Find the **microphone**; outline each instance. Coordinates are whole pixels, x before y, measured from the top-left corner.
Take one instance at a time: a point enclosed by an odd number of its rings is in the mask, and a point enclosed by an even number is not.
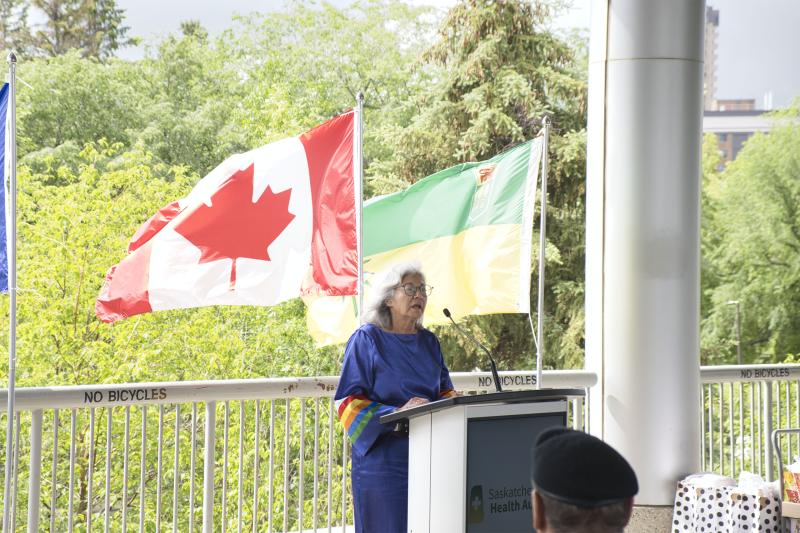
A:
[[[502,392],[502,388],[497,371],[495,362],[489,350],[459,325],[455,322],[448,308],[444,308],[443,313],[451,322],[461,334],[470,340],[484,351],[489,358],[490,362],[491,371],[497,392]]]

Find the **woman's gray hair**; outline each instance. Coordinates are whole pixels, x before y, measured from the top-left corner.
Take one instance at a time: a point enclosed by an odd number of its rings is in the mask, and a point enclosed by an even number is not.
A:
[[[399,263],[390,267],[378,284],[373,287],[370,299],[364,310],[363,317],[365,323],[370,323],[387,330],[392,329],[392,319],[390,309],[387,305],[387,301],[393,297],[394,290],[401,284],[404,277],[411,275],[420,275],[424,284],[425,277],[421,270],[420,262],[412,262]],[[422,328],[423,315],[416,321],[417,328]]]

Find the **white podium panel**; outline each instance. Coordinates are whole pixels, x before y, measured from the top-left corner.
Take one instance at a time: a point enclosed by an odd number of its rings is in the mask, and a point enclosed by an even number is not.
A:
[[[409,506],[408,531],[430,531],[430,495],[431,457],[430,453],[432,430],[432,416],[421,416],[410,421],[409,434],[409,458],[414,457],[414,461],[409,460],[408,481],[408,496]],[[414,429],[412,434],[411,428],[412,424]],[[413,508],[415,512],[409,512]]]
[[[459,397],[429,404],[381,418],[383,423],[409,419],[409,440],[408,531],[412,533],[472,533],[533,532],[530,504],[530,474],[531,448],[540,433],[550,427],[566,426],[568,398],[585,395],[582,390],[540,390]]]

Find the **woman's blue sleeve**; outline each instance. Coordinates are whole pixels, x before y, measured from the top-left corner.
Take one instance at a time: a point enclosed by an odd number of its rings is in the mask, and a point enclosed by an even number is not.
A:
[[[441,366],[439,391],[440,389],[439,398],[448,398],[458,396],[457,392],[454,390],[454,386],[450,377],[449,371],[445,363],[438,338],[434,337],[435,341],[435,346],[438,353],[437,353]]]
[[[393,427],[379,423],[380,416],[394,412],[396,408],[372,400],[373,381],[372,362],[375,345],[367,333],[358,329],[346,346],[343,368],[335,397],[337,413],[350,438],[353,450],[360,455],[365,455],[380,436],[391,431]]]

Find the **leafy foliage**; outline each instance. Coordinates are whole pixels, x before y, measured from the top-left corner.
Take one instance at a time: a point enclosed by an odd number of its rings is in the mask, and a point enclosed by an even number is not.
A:
[[[253,18],[213,42],[197,23],[185,22],[182,35],[166,37],[146,59],[134,62],[85,58],[76,49],[59,56],[21,63],[20,74],[26,82],[18,96],[19,184],[19,385],[58,384],[332,374],[338,373],[340,348],[316,348],[305,330],[304,306],[299,300],[268,308],[212,308],[156,313],[109,325],[97,322],[93,306],[107,269],[122,258],[128,239],[142,222],[166,204],[184,196],[199,178],[229,154],[298,132],[353,104],[352,93],[360,86],[374,102],[370,111],[380,123],[384,106],[394,105],[410,87],[411,69],[401,68],[415,53],[412,44],[419,34],[409,30],[424,27],[423,11],[392,2],[372,2],[345,10],[298,5],[286,12]],[[263,95],[283,95],[284,101],[265,104]],[[296,34],[309,39],[308,48],[297,47]],[[308,83],[308,72],[315,72],[318,85]],[[358,65],[358,77],[350,79],[351,65]],[[375,54],[376,47],[386,50],[386,58]],[[308,53],[315,46],[325,53]]]
[[[386,129],[387,143],[394,146],[395,157],[376,164],[373,172],[393,177],[390,183],[409,183],[449,165],[465,161],[485,159],[520,141],[534,137],[542,126],[541,118],[547,114],[554,124],[550,147],[551,165],[548,196],[548,255],[546,295],[546,315],[545,364],[553,368],[582,366],[583,310],[583,246],[586,79],[577,67],[583,48],[574,48],[545,25],[556,9],[547,2],[518,0],[498,3],[481,0],[463,0],[451,9],[439,29],[436,42],[426,50],[420,69],[428,69],[435,83],[405,105],[414,109],[409,126]],[[497,355],[503,368],[532,368],[534,363],[532,331],[527,317],[497,316],[471,318],[470,325]],[[445,348],[451,355],[453,369],[464,370],[487,366],[471,347],[446,329],[441,331]],[[536,288],[531,291],[532,309],[536,309]],[[532,287],[536,287],[536,274],[532,274]],[[531,271],[539,269],[535,259]]]
[[[585,141],[585,44],[556,35],[546,26],[556,7],[541,0],[498,3],[470,0],[455,5],[436,31],[430,11],[389,0],[372,0],[342,9],[329,5],[296,4],[284,11],[238,19],[234,27],[215,40],[195,21],[183,22],[180,35],[167,36],[142,61],[97,60],[76,47],[66,53],[21,64],[20,73],[28,84],[19,94],[19,139],[21,198],[20,281],[20,366],[31,365],[20,374],[20,384],[97,382],[336,373],[340,350],[315,348],[305,330],[302,303],[292,302],[271,308],[218,308],[155,313],[112,325],[98,324],[92,307],[106,269],[119,261],[127,238],[155,211],[185,194],[194,182],[230,154],[302,131],[351,106],[358,91],[365,93],[367,195],[392,191],[456,162],[486,158],[537,133],[545,113],[552,118],[546,301],[546,365],[556,368],[582,365],[583,310],[583,181]],[[535,359],[529,317],[500,315],[470,319],[470,325],[497,355],[504,368],[531,368]],[[454,371],[485,366],[485,361],[446,327],[439,330]],[[58,9],[79,9],[78,0]],[[44,368],[33,361],[56,359]]]
[[[101,60],[107,60],[120,48],[136,43],[135,39],[127,37],[129,28],[123,25],[124,10],[118,8],[115,0],[4,0],[0,13],[2,17],[2,44],[8,48],[13,48],[29,56],[57,56],[76,49],[84,57],[91,57]],[[28,14],[33,14],[43,21],[32,28],[27,25]]]
[[[273,13],[240,19],[241,31],[228,33],[224,38],[234,46],[230,54],[238,68],[248,70],[248,82],[243,88],[240,104],[233,108],[235,126],[244,132],[246,142],[253,144],[282,138],[287,132],[307,129],[354,105],[359,91],[365,96],[365,164],[367,173],[373,175],[372,163],[394,157],[393,147],[381,133],[398,125],[406,125],[410,115],[403,105],[409,98],[423,90],[428,79],[424,73],[413,71],[414,62],[427,44],[426,36],[433,34],[427,9],[411,7],[397,1],[369,0],[355,3],[347,10],[340,10],[329,4],[316,7],[300,4],[282,13]],[[389,187],[395,190],[401,185],[392,181]]]
[[[735,161],[709,180],[708,191],[711,205],[704,217],[704,249],[709,263],[704,282],[704,300],[707,304],[702,325],[704,355],[709,361],[730,360],[735,352],[733,328],[734,310],[727,302],[739,300],[742,311],[742,342],[744,361],[749,362],[769,362],[782,359],[784,355],[797,352],[800,340],[800,264],[797,260],[800,249],[800,130],[796,122],[799,110],[793,108],[777,117],[779,125],[767,134],[757,134],[749,139]]]
[[[28,23],[29,3],[25,0],[4,0],[0,5],[0,50],[12,50],[23,51],[27,49],[31,37]]]
[[[144,81],[140,76],[141,66],[116,60],[103,65],[94,59],[83,59],[76,50],[63,55],[20,64],[20,76],[26,83],[18,93],[18,149],[21,159],[29,152],[55,148],[69,142],[81,148],[86,144],[102,139],[115,143],[130,145],[135,131],[144,125],[142,115],[139,110],[145,106]]]
[[[566,42],[547,29],[546,24],[554,10],[545,2],[519,0],[499,3],[482,0],[463,0],[451,9],[439,28],[437,41],[423,55],[423,65],[435,71],[436,84],[410,103],[417,111],[410,126],[400,133],[396,146],[403,151],[391,167],[398,176],[410,182],[458,162],[483,159],[536,135],[541,127],[541,116],[549,115],[560,131],[567,132],[582,128],[585,109],[585,78],[572,68],[576,53]]]

